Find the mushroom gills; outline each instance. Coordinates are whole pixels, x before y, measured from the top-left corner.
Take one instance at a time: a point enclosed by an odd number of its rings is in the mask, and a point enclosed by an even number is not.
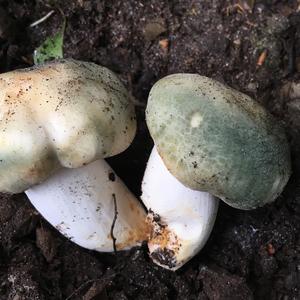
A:
[[[165,268],[175,271],[183,265],[202,249],[211,233],[217,213],[219,200],[208,193],[194,190],[188,188],[178,181],[168,170],[164,164],[155,146],[150,156],[144,176],[142,186],[142,200],[148,210],[148,220],[151,230],[148,245],[151,257],[155,263]]]
[[[139,202],[105,161],[106,160],[100,159],[80,168],[74,169],[63,168],[59,170],[50,178],[38,185],[32,187],[25,192],[33,205],[48,222],[73,242],[85,248],[103,252],[110,252],[116,250],[125,250],[138,245],[143,241],[147,239],[148,234],[145,211]]]

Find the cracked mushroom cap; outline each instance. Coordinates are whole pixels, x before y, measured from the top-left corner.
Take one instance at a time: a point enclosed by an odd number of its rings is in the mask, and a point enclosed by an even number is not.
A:
[[[121,152],[129,146],[135,134],[136,126],[134,107],[126,90],[115,74],[106,68],[90,63],[73,60],[61,60],[37,66],[31,68],[0,74],[0,191],[4,192],[15,193],[21,192],[33,185],[41,182],[57,169],[61,167],[76,168],[89,163],[97,159],[112,156]]]
[[[206,191],[218,197],[233,207],[244,209],[252,209],[272,201],[281,193],[291,174],[290,151],[284,131],[276,121],[266,110],[250,97],[209,78],[194,74],[175,74],[166,77],[157,82],[150,91],[146,113],[147,124],[158,151],[169,171],[186,186],[192,189]]]

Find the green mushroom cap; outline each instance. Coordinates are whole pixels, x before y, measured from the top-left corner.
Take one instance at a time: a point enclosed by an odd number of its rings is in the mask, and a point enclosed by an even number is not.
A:
[[[276,120],[260,105],[250,97],[209,78],[195,74],[174,74],[159,80],[150,91],[146,113],[147,124],[158,151],[169,171],[186,186],[192,189],[206,191],[218,197],[233,207],[241,209],[252,209],[273,201],[282,191],[291,174],[291,167],[289,146],[284,131]]]

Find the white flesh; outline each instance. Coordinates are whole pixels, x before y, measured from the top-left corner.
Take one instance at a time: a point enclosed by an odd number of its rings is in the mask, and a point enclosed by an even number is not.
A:
[[[120,250],[127,249],[140,244],[142,241],[147,239],[147,227],[145,224],[146,215],[144,209],[133,195],[104,160],[97,160],[84,167],[73,169],[61,169],[51,176],[48,180],[27,190],[26,193],[31,202],[47,221],[60,231],[64,235],[74,242],[82,247],[103,252],[109,252],[114,250],[113,240],[111,234],[111,229],[113,228],[113,235],[116,239],[116,250]],[[115,215],[115,211],[114,194],[118,214],[114,227],[113,222]],[[115,181],[111,180],[115,176]]]
[[[148,217],[149,222],[151,222],[152,232],[148,245],[151,256],[154,262],[163,267],[173,270],[178,269],[200,251],[205,244],[210,234],[214,224],[218,207],[218,200],[208,193],[189,189],[179,182],[167,169],[157,151],[154,147],[150,156],[145,173],[142,186],[142,201],[149,210]]]

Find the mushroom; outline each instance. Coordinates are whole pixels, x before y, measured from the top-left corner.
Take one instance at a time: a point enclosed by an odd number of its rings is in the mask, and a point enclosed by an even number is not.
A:
[[[146,110],[146,121],[155,145],[148,163],[142,185],[142,199],[149,211],[149,218],[153,225],[152,235],[149,241],[150,256],[159,264],[174,270],[181,266],[203,247],[212,229],[216,214],[218,201],[213,197],[219,198],[235,208],[249,210],[273,201],[281,193],[291,174],[290,151],[284,131],[271,115],[253,99],[212,79],[194,74],[173,74],[158,81],[151,89]]]
[[[71,60],[60,60],[50,63],[36,66],[32,68],[5,73],[0,76],[0,191],[8,193],[19,193],[24,191],[35,208],[54,226],[63,234],[82,247],[102,251],[123,250],[139,244],[145,239],[147,229],[144,209],[105,161],[104,158],[115,155],[125,150],[133,140],[136,129],[134,107],[126,90],[113,72],[96,64]]]

